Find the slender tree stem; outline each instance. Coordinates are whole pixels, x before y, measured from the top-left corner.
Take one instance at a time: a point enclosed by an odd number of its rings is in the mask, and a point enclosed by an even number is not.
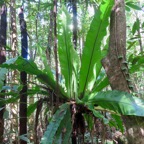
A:
[[[27,73],[24,71],[20,73],[20,77],[22,86],[22,90],[20,92],[20,101],[19,114],[20,118],[19,120],[20,128],[19,135],[22,135],[27,134]],[[22,48],[21,53],[22,57],[27,59],[28,55],[28,45],[27,34],[26,23],[24,19],[23,9],[21,7],[21,12],[19,14],[20,23],[21,33],[21,46]],[[27,144],[27,142],[23,140],[20,139],[20,144]]]
[[[6,51],[5,53],[6,48],[5,50],[6,44],[6,33],[7,29],[6,31],[7,27],[7,9],[5,3],[2,7],[1,12],[1,16],[0,31],[0,64],[1,64],[6,61]],[[0,143],[3,143],[4,125],[4,119],[3,117],[5,109],[5,105],[4,105],[0,107],[4,109],[0,110]],[[0,95],[0,98],[3,99],[6,97],[4,95]],[[2,92],[4,92],[3,90]]]

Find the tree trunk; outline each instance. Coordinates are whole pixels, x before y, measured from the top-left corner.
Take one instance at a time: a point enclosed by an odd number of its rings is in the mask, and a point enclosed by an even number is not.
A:
[[[1,11],[1,15],[0,30],[0,64],[1,64],[6,61],[6,54],[5,50],[6,44],[6,37],[7,21],[7,10],[6,5],[3,5]],[[5,109],[4,110],[5,105],[2,105],[4,106],[0,107],[4,109],[0,110],[0,143],[3,143],[3,139],[4,127],[4,121],[3,117]],[[0,98],[2,98],[5,99],[3,98],[5,97],[0,95]]]
[[[20,92],[20,103],[19,112],[20,110],[19,115],[20,119],[19,123],[20,127],[19,135],[22,135],[27,134],[27,75],[25,71],[24,71],[20,73],[20,78],[22,86],[22,90]],[[27,36],[26,23],[24,19],[23,10],[21,7],[21,12],[19,14],[20,23],[21,33],[21,45],[22,49],[21,53],[22,57],[27,59],[28,53],[28,45]],[[20,144],[27,144],[27,142],[23,140],[20,140]]]
[[[17,48],[17,35],[16,20],[16,13],[15,4],[15,0],[11,0],[10,12],[11,16],[11,43],[12,49],[11,47],[12,50],[12,54],[14,58],[16,56]]]
[[[51,9],[49,14],[50,20],[49,26],[48,37],[48,45],[46,51],[46,55],[48,62],[48,63],[51,68],[51,50],[53,46],[53,44],[52,43],[54,38],[53,33],[53,27],[54,29],[53,24],[54,24],[53,17],[53,12]]]
[[[102,61],[103,66],[106,72],[111,86],[113,90],[117,90],[129,92],[134,89],[133,88],[130,79],[128,68],[126,60],[126,25],[125,8],[125,4],[124,0],[115,0],[115,4],[112,11],[111,15],[110,28],[110,34],[109,49],[108,54]],[[138,122],[141,123],[141,119],[139,118],[127,116],[123,116],[123,121],[125,125],[127,132],[127,139],[129,144],[142,144],[144,141],[144,134],[143,130],[139,124],[138,126]]]
[[[73,39],[74,47],[76,50],[77,46],[77,24],[78,26],[77,21],[77,9],[76,0],[72,0],[72,2],[71,0],[72,4],[73,18]]]

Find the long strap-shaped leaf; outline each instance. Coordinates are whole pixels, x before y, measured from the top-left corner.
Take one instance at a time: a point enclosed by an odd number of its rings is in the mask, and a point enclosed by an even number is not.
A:
[[[55,141],[54,139],[53,144],[69,144],[70,142],[69,141],[71,136],[72,128],[72,121],[71,116],[70,107],[68,107],[67,111],[63,119],[60,124],[59,129],[58,127],[55,137]]]
[[[90,29],[88,32],[86,39],[85,45],[83,51],[82,59],[82,63],[80,71],[80,83],[79,94],[83,97],[86,91],[90,91],[93,87],[95,80],[97,76],[100,71],[101,67],[101,62],[100,62],[102,57],[101,54],[101,42],[106,34],[106,29],[109,23],[109,18],[112,6],[113,6],[113,0],[104,0],[97,11],[91,24]]]
[[[63,7],[63,12],[62,10],[59,16],[59,25],[58,42],[58,50],[60,63],[61,69],[61,71],[65,79],[65,84],[67,89],[67,93],[69,97],[71,97],[73,88],[72,90],[73,82],[72,75],[73,75],[75,71],[74,69],[76,68],[75,65],[77,65],[79,61],[78,60],[78,56],[76,52],[73,47],[72,38],[72,34],[70,28],[71,21],[70,16],[67,11],[66,8]]]
[[[106,109],[111,110],[123,115],[131,115],[140,116],[144,116],[144,100],[137,97],[133,96],[130,94],[126,92],[124,92],[113,90],[115,91],[111,91],[101,92],[97,93],[97,95],[90,96],[87,100],[88,103],[92,103],[94,105],[98,105]]]
[[[54,137],[59,127],[61,122],[64,118],[69,107],[69,105],[67,104],[63,104],[60,108],[54,115],[49,125],[48,125],[47,129],[44,134],[43,138],[41,140],[41,144],[52,144],[54,139]]]
[[[34,75],[38,76],[37,77],[41,82],[49,87],[51,87],[54,91],[56,88],[56,82],[50,69],[51,68],[47,68],[47,73],[43,72],[43,70],[39,70],[37,66],[34,62],[33,60],[27,60],[21,57],[17,57],[10,59],[5,62],[4,64],[0,65],[0,67],[7,68],[7,69],[11,69],[15,70],[16,69],[20,71],[24,71],[28,73],[29,74]],[[60,85],[59,88],[60,89],[61,95],[65,96],[65,94],[63,89]],[[48,65],[47,67],[49,67]]]

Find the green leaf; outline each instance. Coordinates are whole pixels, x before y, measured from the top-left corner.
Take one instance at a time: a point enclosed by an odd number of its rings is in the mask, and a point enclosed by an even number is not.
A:
[[[126,11],[130,12],[130,9],[126,4],[125,9],[126,7]]]
[[[131,42],[132,41],[128,42],[129,45],[127,49],[128,50],[135,46],[135,45],[137,41],[133,41]]]
[[[53,117],[50,123],[47,128],[47,129],[44,134],[44,135],[41,140],[41,144],[52,144],[54,139],[54,137],[61,123],[64,118],[64,115],[65,117],[67,111],[69,107],[69,106],[68,104],[64,104],[60,106],[60,107],[53,116]]]
[[[144,21],[142,24],[142,28],[144,28]]]
[[[111,114],[112,117],[115,122],[117,127],[119,128],[117,129],[120,129],[123,134],[124,132],[124,127],[123,122],[120,116],[115,114]]]
[[[50,78],[54,79],[53,76],[53,74],[51,70],[50,66],[49,66],[47,61],[48,61],[45,53],[44,52],[44,48],[37,44],[38,51],[38,55],[39,55],[44,65],[44,72],[50,76],[48,77],[52,77]]]
[[[27,115],[28,117],[34,112],[37,107],[37,102],[38,104],[37,100],[35,103],[29,105],[27,109]]]
[[[67,11],[65,7],[62,7],[62,11],[60,11],[59,18],[59,25],[58,42],[58,51],[61,71],[65,79],[65,83],[67,90],[68,96],[71,97],[73,96],[72,91],[73,93],[73,84],[76,84],[72,81],[74,80],[78,81],[75,79],[73,79],[74,75],[76,76],[78,71],[77,68],[78,70],[79,59],[77,54],[75,50],[74,49],[73,44],[71,38],[72,40],[72,33],[70,29],[71,20],[71,16],[70,15]]]
[[[98,92],[102,90],[108,86],[109,85],[109,81],[107,77],[104,77],[104,79],[102,79],[100,83],[95,87],[97,88],[94,88],[93,92]]]
[[[24,71],[28,73],[29,74],[38,75],[40,73],[40,69],[39,71],[36,65],[31,59],[29,60],[25,59],[21,57],[15,57],[17,58],[13,58],[8,60],[0,66],[3,67],[5,67],[6,68],[15,70],[16,69],[20,71]]]
[[[91,131],[93,128],[94,124],[93,115],[91,114],[84,113],[84,117],[86,122],[88,125],[88,129]]]
[[[29,74],[34,75],[36,75],[39,80],[40,81],[44,84],[48,86],[49,87],[50,87],[54,90],[58,89],[57,88],[56,82],[51,71],[50,72],[50,68],[49,71],[46,73],[42,71],[44,70],[39,70],[37,66],[34,62],[34,61],[30,59],[30,60],[25,59],[21,57],[15,57],[17,58],[10,59],[6,61],[6,62],[1,65],[0,66],[4,68],[15,70],[16,69],[20,71],[24,71]],[[60,93],[61,91],[61,95],[65,95],[65,93],[62,87],[60,85],[59,87],[60,92],[59,90]],[[48,68],[47,69],[48,71]]]
[[[67,111],[62,121],[61,122],[60,126],[59,127],[55,136],[55,139],[54,143],[57,144],[60,137],[61,143],[62,144],[68,144],[69,142],[70,136],[71,138],[72,127],[71,116],[70,107],[68,107]]]
[[[133,96],[130,94],[126,92],[124,92],[114,90],[114,91],[98,92],[96,96],[95,94],[90,96],[89,97],[87,101],[89,103],[95,104],[100,106],[104,108],[104,109],[108,109],[116,112],[123,115],[131,115],[140,116],[144,116],[144,100],[141,99],[137,97]]]
[[[138,10],[142,10],[141,7],[140,7],[136,4],[133,2],[127,2],[126,5],[127,6],[133,9]]]
[[[7,93],[8,96],[8,94],[13,96],[10,98],[8,98],[4,100],[5,104],[12,103],[16,102],[19,98],[19,93],[15,93],[9,92],[11,93]]]
[[[103,120],[104,124],[108,124],[109,122],[109,120],[104,117],[103,114],[102,115],[99,111],[95,110],[95,109],[93,105],[88,105],[88,109],[91,110],[94,116]]]
[[[0,2],[0,6],[2,6],[5,2],[5,0],[1,0]]]
[[[133,73],[144,69],[144,57],[142,56],[138,56],[133,59],[131,67],[129,71],[131,73]]]
[[[102,56],[101,53],[101,43],[103,39],[106,34],[106,29],[109,23],[109,18],[113,4],[113,0],[104,0],[97,11],[91,24],[90,29],[88,32],[86,39],[85,45],[83,51],[82,58],[82,62],[80,72],[80,83],[79,93],[81,96],[82,97],[84,96],[86,91],[91,91],[95,82],[96,77],[98,76],[102,66],[101,63]]]
[[[135,65],[139,64],[144,63],[144,60],[143,55],[137,55],[139,56],[134,56],[131,61],[132,63],[132,65]]]
[[[53,90],[56,90],[56,81],[49,75],[45,73],[42,72],[38,74],[37,77],[39,80],[41,82],[49,87],[49,85],[52,89],[53,87]]]
[[[42,89],[44,88],[40,85],[37,85],[37,84],[31,88],[28,89],[27,93],[29,96],[32,95],[38,94],[43,95],[47,95],[48,97],[49,93],[46,89]]]
[[[5,68],[0,68],[0,93],[2,89],[4,84],[4,81],[6,77],[7,69]]]
[[[140,29],[140,19],[139,21],[138,17],[134,24],[132,30],[133,36],[136,32],[137,31]]]

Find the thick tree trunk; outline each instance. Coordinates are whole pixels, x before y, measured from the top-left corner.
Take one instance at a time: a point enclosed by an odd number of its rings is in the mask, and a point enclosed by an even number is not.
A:
[[[20,117],[19,122],[20,128],[19,135],[22,135],[27,134],[27,75],[25,71],[24,71],[20,73],[20,77],[22,86],[23,86],[21,91],[20,92],[20,98],[19,117]],[[19,14],[20,23],[21,33],[21,46],[22,48],[21,53],[22,57],[27,59],[28,53],[28,47],[27,34],[26,23],[24,19],[23,10],[21,7],[21,12]],[[27,142],[23,140],[20,140],[20,144],[27,144]]]
[[[102,61],[103,66],[106,72],[111,86],[113,90],[117,90],[129,92],[132,90],[132,87],[129,75],[128,70],[126,59],[126,27],[125,8],[125,4],[124,0],[115,0],[115,4],[112,11],[111,15],[110,28],[110,33],[109,50],[108,55]],[[127,135],[128,143],[131,144],[142,144],[144,141],[144,134],[143,130],[139,124],[140,124],[142,120],[135,117],[124,116],[122,117],[124,122],[124,123],[127,130]],[[139,137],[138,135],[139,132]]]
[[[1,15],[0,30],[0,64],[1,64],[6,61],[6,54],[5,50],[6,44],[6,35],[7,23],[7,19],[6,21],[7,17],[7,10],[6,5],[3,5],[1,11]],[[3,139],[4,127],[4,121],[3,117],[4,113],[5,108],[4,110],[5,105],[1,106],[3,107],[0,107],[4,109],[0,110],[0,143],[3,143]],[[0,94],[0,98],[3,98],[4,100],[4,96],[1,96]]]
[[[126,63],[124,63],[126,60],[126,22],[124,5],[124,1],[122,0],[116,0],[116,3],[113,9],[111,14],[110,29],[110,36],[109,47],[109,51],[107,57],[102,60],[102,63],[105,69],[110,82],[110,84],[112,88],[113,89],[130,92],[126,78],[126,73],[128,73],[128,69]],[[123,70],[121,69],[126,68]]]

